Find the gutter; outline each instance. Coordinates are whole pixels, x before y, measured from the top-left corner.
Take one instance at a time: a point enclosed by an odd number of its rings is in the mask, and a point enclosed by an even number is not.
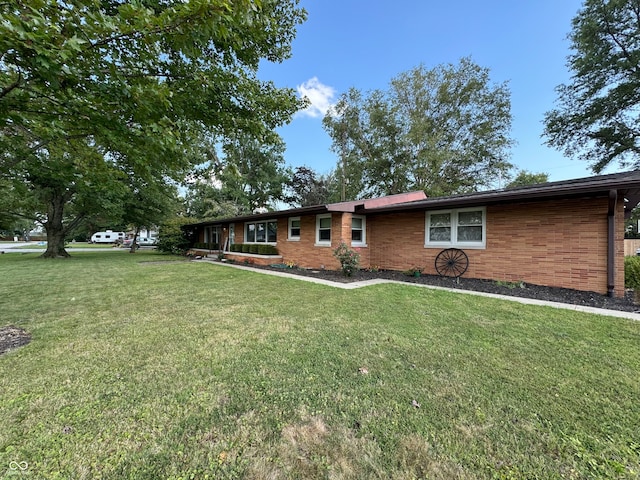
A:
[[[615,214],[618,196],[617,190],[609,190],[608,215],[608,241],[607,264],[607,297],[614,297],[615,281]]]

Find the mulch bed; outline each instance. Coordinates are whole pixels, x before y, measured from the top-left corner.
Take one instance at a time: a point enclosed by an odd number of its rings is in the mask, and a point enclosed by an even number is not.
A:
[[[0,356],[10,350],[26,345],[31,341],[31,336],[28,332],[21,328],[13,326],[7,326],[3,327],[0,327]]]
[[[402,272],[384,270],[373,272],[362,270],[356,272],[350,277],[345,277],[340,271],[328,270],[313,270],[250,265],[255,268],[282,271],[293,274],[313,277],[343,283],[375,279],[386,279],[409,283],[430,285],[455,289],[466,290],[526,298],[606,309],[640,313],[640,305],[634,303],[633,291],[627,291],[623,298],[610,298],[605,295],[593,292],[587,292],[571,289],[541,286],[522,282],[498,282],[491,280],[475,279],[462,277],[458,278],[444,277],[423,274],[419,277],[410,276]]]

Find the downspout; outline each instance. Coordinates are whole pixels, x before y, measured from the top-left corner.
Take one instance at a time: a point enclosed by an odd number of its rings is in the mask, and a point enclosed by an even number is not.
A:
[[[618,195],[617,190],[609,190],[608,215],[608,243],[607,266],[607,284],[608,282],[607,293],[608,297],[614,297],[615,279],[615,215]]]

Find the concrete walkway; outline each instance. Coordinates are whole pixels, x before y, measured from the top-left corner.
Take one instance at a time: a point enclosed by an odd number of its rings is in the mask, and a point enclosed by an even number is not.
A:
[[[543,306],[594,314],[608,316],[623,318],[640,321],[640,313],[604,309],[592,307],[518,297],[466,290],[449,288],[423,284],[401,282],[396,280],[378,279],[345,283],[329,281],[324,279],[311,277],[304,275],[297,275],[285,272],[250,267],[248,266],[216,261],[209,259],[193,260],[197,262],[213,263],[217,265],[235,268],[265,274],[304,281],[348,290],[355,289],[377,284],[390,283],[413,286],[431,289],[486,297],[515,302],[528,305]]]

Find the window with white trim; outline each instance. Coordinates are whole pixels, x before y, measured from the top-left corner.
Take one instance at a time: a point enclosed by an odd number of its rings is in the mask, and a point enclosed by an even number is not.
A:
[[[296,241],[300,241],[300,232],[301,230],[300,217],[292,217],[288,219],[288,240]]]
[[[425,246],[431,246],[454,247],[477,248],[485,248],[486,244],[486,209],[476,207],[471,208],[426,212],[426,225]]]
[[[316,245],[331,245],[331,230],[332,218],[330,214],[326,215],[317,215],[316,220]]]
[[[352,246],[366,246],[366,218],[363,216],[357,216],[352,216],[351,235]]]
[[[277,221],[273,220],[267,221],[245,223],[245,234],[244,243],[277,243]]]

